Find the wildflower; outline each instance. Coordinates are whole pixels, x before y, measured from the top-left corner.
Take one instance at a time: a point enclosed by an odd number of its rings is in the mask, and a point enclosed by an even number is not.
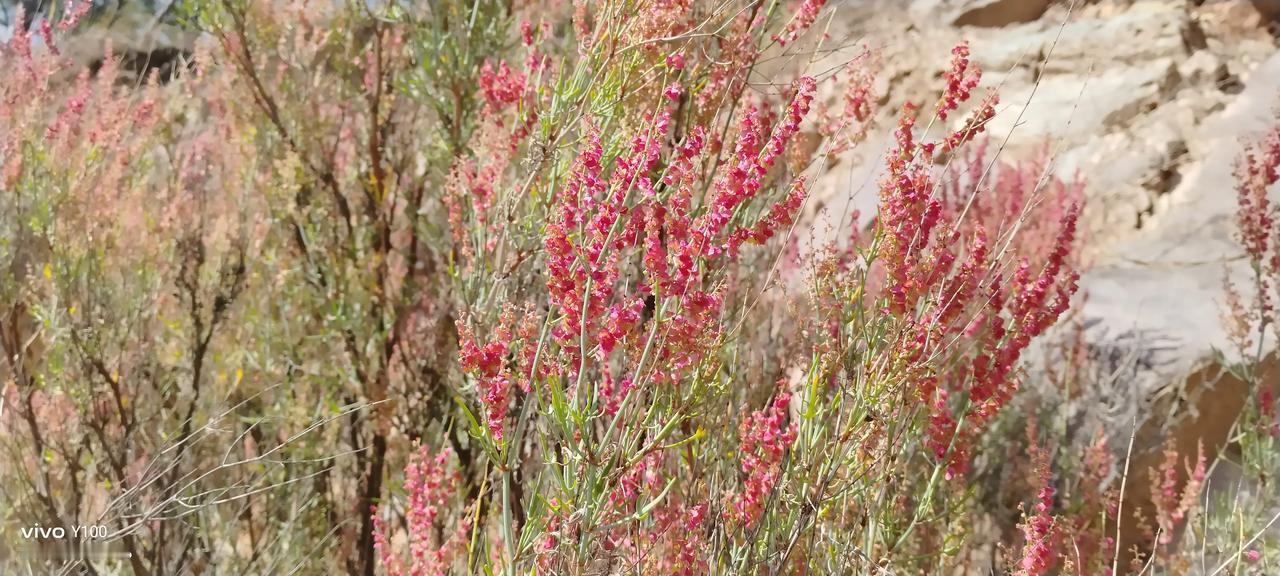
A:
[[[1187,516],[1195,510],[1206,473],[1206,459],[1203,449],[1203,441],[1198,445],[1198,454],[1194,467],[1187,466],[1186,471],[1187,477],[1180,493],[1178,489],[1179,474],[1177,468],[1179,455],[1171,441],[1166,447],[1164,453],[1165,458],[1158,469],[1150,469],[1151,479],[1159,478],[1160,482],[1152,483],[1151,490],[1152,501],[1156,510],[1156,521],[1160,530],[1159,543],[1165,546],[1172,542],[1174,530]]]
[[[82,18],[86,15],[93,6],[92,0],[82,0],[79,2],[67,3],[64,8],[64,14],[58,24],[59,30],[64,31],[69,30],[77,25]]]
[[[677,83],[672,83],[667,86],[664,91],[664,96],[673,102],[677,102],[679,100],[681,93],[681,86]]]
[[[781,46],[785,46],[789,43],[794,41],[815,22],[821,9],[825,4],[827,0],[801,0],[794,14],[781,33],[773,35],[773,40],[777,41]]]
[[[839,154],[848,150],[865,139],[875,124],[873,115],[879,95],[875,91],[874,85],[876,78],[882,67],[880,58],[868,50],[851,62],[845,72],[848,77],[842,96],[844,106],[840,114],[834,118],[829,118],[824,104],[820,108],[820,114],[824,119],[819,128],[822,135],[829,138],[828,154]]]
[[[738,245],[744,242],[755,244],[763,244],[771,238],[782,228],[792,224],[807,194],[805,187],[806,182],[805,178],[801,177],[794,181],[786,197],[772,206],[768,214],[749,229],[741,228],[735,231],[730,237],[729,242],[726,246],[725,252],[731,254],[736,253]]]
[[[816,81],[811,77],[801,77],[796,86],[796,94],[788,108],[786,116],[771,134],[767,142],[761,143],[762,119],[760,111],[753,107],[744,113],[739,136],[732,159],[717,178],[709,209],[695,226],[695,241],[699,250],[704,249],[706,242],[720,234],[728,223],[735,209],[743,203],[755,197],[763,185],[763,179],[776,160],[784,151],[787,143],[799,130],[800,123],[808,112],[816,89]],[[716,257],[724,251],[718,247],[706,248],[707,256]]]
[[[968,100],[972,90],[979,84],[981,77],[981,71],[977,64],[970,61],[970,49],[967,41],[957,44],[952,51],[953,57],[949,69],[944,72],[945,87],[936,108],[936,113],[939,119],[946,120],[949,113],[957,109],[960,104]]]
[[[664,572],[677,576],[692,576],[706,573],[705,549],[709,546],[702,534],[703,527],[707,519],[708,506],[704,503],[693,506],[681,506],[677,511],[678,516],[673,530],[668,531],[671,537],[671,545],[674,550],[673,557],[668,557]]]
[[[608,498],[608,509],[623,514],[633,513],[643,491],[655,493],[662,488],[664,477],[661,470],[662,454],[661,450],[654,450],[638,460],[635,465],[626,471]]]
[[[994,110],[991,96],[966,127],[939,142],[918,142],[914,130],[918,109],[909,103],[903,107],[881,186],[878,221],[884,234],[880,257],[889,312],[907,321],[897,357],[918,365],[912,368],[917,399],[929,408],[928,445],[938,458],[945,458],[948,479],[966,472],[971,445],[1020,386],[1015,370],[1026,347],[1064,314],[1077,288],[1078,273],[1070,267],[1079,213],[1078,205],[1070,205],[1058,221],[1052,242],[1034,264],[1025,257],[1009,278],[989,258],[987,222],[999,228],[1001,222],[982,218],[967,226],[971,239],[958,251],[963,234],[946,223],[948,219],[958,220],[976,196],[966,196],[958,210],[947,186],[937,186],[932,167],[933,153],[940,144],[949,152],[967,143]],[[942,118],[968,99],[981,74],[968,60],[968,46],[960,43],[953,52],[952,69],[945,74],[947,85],[936,112]],[[947,333],[961,333],[974,343],[972,356],[956,359],[956,367],[937,375],[928,359],[946,351],[935,348]],[[963,415],[953,398],[965,398]]]
[[[631,28],[628,32],[631,41],[640,46],[646,51],[657,55],[662,43],[690,31],[697,21],[692,17],[693,0],[643,0],[635,4],[636,13],[628,20]]]
[[[1246,334],[1255,326],[1273,324],[1276,302],[1273,290],[1280,273],[1280,228],[1277,224],[1276,211],[1268,195],[1268,189],[1280,179],[1280,129],[1272,132],[1261,142],[1247,148],[1238,161],[1235,170],[1237,201],[1236,221],[1238,238],[1254,270],[1254,294],[1246,306],[1232,284],[1228,284],[1228,298],[1234,308],[1232,322],[1241,326],[1235,330],[1240,333],[1234,338],[1242,349],[1251,347],[1252,338]]]
[[[998,96],[993,92],[987,96],[974,112],[965,122],[963,126],[944,139],[942,146],[943,152],[952,152],[984,132],[986,124],[995,116],[995,107],[998,102]],[[929,152],[934,151],[931,146]]]
[[[521,21],[520,28],[522,44],[527,47],[533,46],[534,41],[532,24],[528,19]]]
[[[507,306],[502,310],[491,340],[483,344],[478,343],[471,328],[461,321],[457,323],[460,351],[460,363],[463,370],[475,376],[477,393],[485,409],[486,425],[495,440],[501,442],[504,436],[505,418],[509,403],[511,386],[514,380],[522,391],[528,392],[531,387],[530,380],[534,375],[524,370],[531,370],[532,358],[536,344],[534,321],[531,313],[517,321],[515,308]],[[515,344],[520,347],[517,357],[520,361],[513,373],[507,359]],[[518,331],[520,342],[516,339],[513,329]]]
[[[932,197],[932,181],[928,169],[917,157],[918,147],[913,134],[916,107],[909,103],[903,107],[895,134],[896,146],[890,151],[886,174],[881,183],[879,220],[886,231],[885,259],[887,263],[887,281],[891,312],[900,313],[910,309],[926,287],[922,283],[924,271],[920,266],[926,247],[941,219],[942,206],[938,199]]]
[[[441,575],[451,572],[450,567],[460,550],[470,529],[469,519],[464,519],[455,530],[444,532],[448,535],[443,542],[436,541],[437,524],[442,512],[447,510],[449,496],[456,493],[459,475],[447,465],[451,451],[446,448],[433,456],[425,444],[411,455],[405,470],[404,488],[407,493],[408,501],[405,516],[409,548],[407,569],[402,557],[393,550],[388,527],[374,509],[374,545],[383,565],[392,576],[413,575]]]
[[[499,63],[496,68],[492,62],[486,59],[480,70],[478,80],[486,111],[490,113],[496,113],[519,101],[525,92],[527,80],[524,74],[512,70],[505,61]]]
[[[699,91],[696,102],[698,109],[704,113],[709,113],[718,106],[725,95],[735,95],[745,82],[748,65],[757,55],[758,51],[752,31],[760,25],[763,15],[752,18],[751,14],[744,12],[735,18],[725,36],[718,41],[719,50],[704,87]]]
[[[477,391],[481,402],[486,410],[486,421],[489,430],[496,440],[501,441],[503,437],[505,416],[508,403],[510,384],[509,374],[504,365],[510,341],[510,332],[499,328],[496,339],[483,345],[478,344],[469,328],[459,321],[458,327],[461,365],[464,370],[477,375]]]
[[[1053,547],[1052,536],[1054,528],[1054,517],[1052,513],[1053,500],[1055,492],[1052,486],[1048,455],[1041,450],[1033,447],[1033,462],[1041,484],[1033,514],[1029,519],[1024,509],[1022,522],[1020,526],[1025,541],[1022,552],[1022,556],[1016,576],[1038,576],[1048,573],[1053,559]]]
[[[775,396],[770,405],[749,415],[741,424],[739,452],[743,477],[743,490],[731,498],[727,512],[730,518],[749,527],[757,521],[780,476],[783,457],[796,438],[796,426],[794,422],[788,423],[791,394],[781,389]],[[785,382],[780,382],[779,387],[785,386]]]

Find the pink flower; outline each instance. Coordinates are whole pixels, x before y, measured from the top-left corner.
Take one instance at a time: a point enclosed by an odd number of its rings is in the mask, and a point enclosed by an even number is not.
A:
[[[93,6],[92,0],[82,0],[79,2],[69,3],[64,7],[65,12],[58,24],[59,30],[68,30],[76,26],[81,19],[86,15]]]
[[[763,16],[759,14],[755,19],[744,10],[731,24],[726,36],[719,43],[719,51],[702,90],[698,92],[696,103],[698,109],[709,112],[719,106],[725,95],[735,94],[746,82],[746,71],[758,53],[753,31],[761,24]]]
[[[447,448],[433,456],[424,444],[411,456],[405,470],[404,488],[408,497],[405,519],[408,536],[408,567],[404,562],[404,557],[392,549],[390,529],[374,509],[374,545],[382,565],[391,576],[443,575],[451,572],[450,567],[464,544],[470,528],[470,520],[465,517],[451,530],[443,530],[444,537],[437,538],[437,525],[442,512],[446,511],[450,496],[456,493],[460,475],[447,464],[451,451]]]
[[[868,50],[850,62],[844,73],[848,76],[842,98],[845,107],[836,118],[829,118],[824,104],[819,104],[819,112],[823,120],[819,127],[820,133],[829,138],[828,154],[839,154],[848,150],[865,139],[875,124],[874,113],[878,105],[879,94],[875,90],[875,81],[882,68],[882,62],[878,55]]]
[[[783,153],[788,142],[799,131],[800,123],[808,112],[816,90],[816,81],[807,75],[797,82],[795,96],[792,100],[785,117],[762,146],[761,139],[763,129],[761,112],[753,107],[744,113],[733,156],[718,175],[708,210],[695,225],[693,247],[699,254],[714,257],[722,253],[724,249],[708,244],[723,231],[738,206],[754,198],[762,188],[765,177],[774,163]]]
[[[763,244],[775,235],[779,230],[792,224],[807,195],[807,191],[805,187],[806,180],[803,176],[793,182],[790,190],[783,200],[774,204],[766,216],[760,220],[750,229],[740,228],[731,235],[724,251],[731,256],[735,255],[740,244],[744,243],[757,244]]]
[[[739,456],[744,479],[742,491],[729,499],[727,512],[728,517],[749,527],[758,520],[782,472],[782,462],[786,453],[796,438],[796,426],[794,422],[788,423],[791,394],[785,390],[785,382],[779,382],[780,389],[770,405],[749,415],[741,424]]]
[[[938,268],[922,266],[927,247],[942,216],[942,204],[932,193],[934,188],[929,167],[920,156],[914,133],[916,107],[909,103],[903,108],[895,135],[897,146],[890,151],[886,175],[881,181],[879,220],[887,233],[885,251],[890,308],[892,312],[902,313],[913,307],[920,296],[926,289],[924,274]]]
[[[1025,541],[1022,552],[1022,556],[1016,576],[1039,576],[1047,573],[1053,562],[1053,542],[1054,520],[1052,509],[1055,492],[1051,482],[1051,473],[1047,455],[1037,448],[1033,447],[1034,464],[1042,484],[1034,509],[1034,513],[1029,519],[1024,512],[1023,522],[1019,526],[1023,533]]]
[[[490,341],[482,344],[477,341],[471,328],[461,321],[457,323],[460,351],[460,363],[463,370],[476,378],[476,392],[485,411],[485,421],[488,429],[496,441],[503,441],[506,414],[510,403],[510,393],[513,382],[517,382],[520,389],[527,392],[531,389],[532,365],[537,339],[536,319],[528,313],[521,319],[516,319],[516,310],[508,305],[502,312]],[[515,356],[514,370],[508,359],[514,348],[517,352]]]
[[[532,23],[528,20],[523,20],[520,25],[521,39],[524,46],[532,46],[534,42],[533,29]]]
[[[481,94],[485,102],[485,109],[491,113],[500,111],[517,102],[521,99],[526,89],[527,80],[524,74],[513,71],[505,61],[499,63],[496,69],[490,60],[486,60],[481,67],[479,74],[479,82]]]
[[[972,91],[978,84],[981,78],[981,72],[978,66],[970,61],[970,52],[967,40],[955,46],[952,51],[953,56],[950,69],[943,73],[946,84],[942,96],[937,105],[936,112],[940,120],[946,120],[949,113],[957,109],[960,104],[968,100]]]
[[[916,385],[917,399],[929,408],[928,444],[939,458],[946,458],[949,479],[967,471],[970,445],[1020,387],[1015,371],[1025,349],[1065,313],[1077,288],[1078,273],[1070,268],[1079,210],[1064,193],[1058,200],[1069,206],[1059,220],[1054,239],[1035,262],[1025,257],[1009,279],[989,256],[986,222],[981,218],[968,226],[974,236],[963,246],[961,233],[944,222],[958,218],[969,197],[959,202],[962,208],[954,208],[955,199],[948,200],[948,186],[940,186],[933,171],[933,152],[940,144],[948,153],[969,142],[994,112],[995,96],[990,97],[962,129],[938,142],[916,142],[916,106],[904,105],[881,187],[878,221],[884,238],[881,255],[888,311],[906,320],[915,330],[904,333],[898,354],[907,361],[919,364]],[[970,97],[980,75],[969,62],[967,44],[957,46],[937,114],[942,118]],[[962,333],[972,344],[947,375],[940,375],[927,359],[945,351],[937,343]],[[955,398],[965,398],[963,415]]]
[[[944,152],[950,152],[972,140],[985,131],[986,124],[995,116],[995,107],[999,100],[994,92],[989,95],[967,120],[963,126],[944,139],[942,146]],[[932,153],[932,147],[928,150]]]
[[[667,86],[664,91],[664,96],[672,102],[676,102],[679,100],[681,93],[681,86],[677,83],[672,83]]]
[[[511,337],[509,330],[499,329],[495,340],[482,345],[478,344],[469,328],[460,322],[458,326],[461,363],[462,369],[477,376],[477,393],[482,404],[485,408],[487,425],[495,440],[501,441],[503,437],[505,417],[509,402],[510,380],[504,361],[509,349]]]
[[[1199,496],[1206,474],[1206,459],[1203,449],[1203,441],[1198,447],[1198,455],[1194,467],[1186,466],[1186,480],[1180,491],[1178,490],[1179,478],[1177,467],[1179,455],[1171,441],[1166,447],[1164,453],[1165,458],[1159,468],[1148,470],[1152,479],[1159,478],[1161,482],[1151,484],[1151,498],[1156,510],[1155,518],[1160,529],[1159,543],[1165,546],[1172,542],[1175,529],[1197,505]]]
[[[821,9],[825,4],[827,0],[801,0],[794,14],[781,33],[774,35],[773,39],[783,46],[794,41],[815,22]]]

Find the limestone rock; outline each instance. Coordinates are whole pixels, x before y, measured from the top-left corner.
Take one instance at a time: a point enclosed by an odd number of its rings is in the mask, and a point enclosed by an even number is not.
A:
[[[1181,78],[1172,60],[1164,59],[1141,66],[1122,66],[1100,71],[1058,74],[1044,77],[1040,82],[1001,92],[1002,108],[988,127],[993,134],[1016,132],[1020,141],[1036,141],[1051,137],[1085,137],[1095,134],[1105,134],[1112,128],[1123,125],[1140,114],[1154,109],[1167,99]]]
[[[1143,1],[1121,11],[1109,10],[1073,15],[1069,22],[1058,18],[1045,18],[1032,25],[1017,27],[974,38],[974,53],[986,70],[1002,70],[1018,67],[1038,67],[1043,60],[1046,73],[1062,72],[1081,73],[1091,68],[1107,68],[1118,64],[1135,65],[1166,58],[1187,56],[1203,43],[1196,24],[1187,10],[1180,3]]]

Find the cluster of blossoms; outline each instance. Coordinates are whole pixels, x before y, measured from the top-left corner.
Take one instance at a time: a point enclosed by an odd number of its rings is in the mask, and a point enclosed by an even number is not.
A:
[[[519,102],[525,95],[527,91],[527,79],[525,74],[512,70],[505,61],[499,62],[496,69],[491,60],[486,60],[479,71],[479,88],[484,101],[483,113],[493,114]]]
[[[1280,208],[1268,196],[1268,189],[1280,179],[1280,129],[1273,129],[1259,142],[1246,148],[1237,163],[1235,171],[1235,185],[1237,196],[1236,222],[1238,241],[1243,246],[1254,273],[1252,291],[1247,304],[1234,286],[1228,285],[1228,304],[1232,308],[1229,320],[1233,325],[1233,337],[1241,351],[1251,349],[1255,335],[1251,332],[1270,326],[1280,331],[1275,321],[1276,291],[1280,286],[1280,232]]]
[[[943,121],[947,120],[949,113],[954,111],[971,97],[972,91],[979,85],[981,78],[981,71],[977,64],[970,61],[970,50],[967,42],[962,42],[953,48],[951,65],[943,74],[945,86],[936,111],[938,118]]]
[[[1159,531],[1157,542],[1164,547],[1173,542],[1176,527],[1197,508],[1199,498],[1206,476],[1206,458],[1201,440],[1194,466],[1187,465],[1185,470],[1186,478],[1180,492],[1178,488],[1180,475],[1178,470],[1179,454],[1172,443],[1166,445],[1163,461],[1158,468],[1148,469],[1151,480],[1151,499],[1155,509],[1155,518]]]
[[[513,381],[518,383],[520,390],[526,394],[531,390],[533,377],[532,371],[537,343],[537,323],[533,314],[525,314],[518,318],[515,309],[509,306],[502,311],[492,337],[483,344],[478,343],[470,327],[460,321],[457,325],[460,349],[460,364],[463,370],[475,376],[477,393],[485,412],[485,422],[491,435],[496,441],[501,442],[504,436],[506,411],[510,402],[510,395]],[[508,358],[514,352],[516,357]]]
[[[658,40],[676,37],[689,31],[697,24],[692,12],[694,0],[649,0],[641,3],[633,24],[627,31],[630,41],[640,44],[646,51],[657,52],[662,45]]]
[[[28,137],[39,138],[55,157],[64,157],[76,149],[98,149],[106,152],[92,155],[97,160],[75,168],[77,172],[86,175],[94,168],[102,168],[105,181],[98,184],[106,189],[115,189],[125,170],[141,153],[138,149],[146,143],[143,137],[160,120],[156,108],[157,90],[153,81],[141,99],[122,97],[114,83],[119,76],[119,62],[109,50],[97,74],[84,70],[75,76],[74,88],[67,93],[54,87],[48,78],[71,70],[70,62],[58,56],[51,36],[47,41],[50,51],[33,53],[31,33],[18,25],[12,38],[0,45],[0,69],[7,79],[0,89],[0,187],[9,188],[16,182],[23,168],[24,156],[20,151],[21,139]],[[60,25],[72,25],[92,3],[86,2],[77,5]],[[57,112],[51,119],[46,115],[51,109]],[[16,18],[24,17],[20,6]]]
[[[583,356],[603,338],[609,346],[628,327],[617,324],[602,326],[602,318],[633,320],[636,315],[623,313],[625,308],[633,311],[637,301],[610,304],[619,274],[618,265],[619,251],[634,240],[634,230],[615,231],[615,225],[621,226],[628,210],[624,201],[637,181],[647,181],[644,175],[656,165],[660,149],[656,136],[636,136],[632,149],[638,156],[620,160],[611,181],[603,173],[603,150],[598,133],[592,131],[567,183],[557,194],[558,211],[544,234],[549,299],[561,316],[552,333],[564,351],[563,368],[572,378],[577,376]],[[669,115],[665,113],[655,132],[665,133]]]
[[[774,129],[767,142],[761,143],[760,136],[766,131],[759,109],[751,108],[744,114],[735,151],[726,168],[717,179],[708,210],[695,223],[690,247],[710,257],[736,254],[738,245],[746,239],[759,243],[772,236],[780,226],[788,224],[804,199],[804,181],[797,181],[784,201],[774,207],[770,212],[755,228],[729,234],[729,242],[717,247],[713,239],[719,236],[725,229],[737,207],[758,195],[766,177],[776,161],[782,156],[788,143],[800,129],[800,123],[808,113],[816,90],[816,81],[811,77],[802,77],[797,83],[795,95],[785,117]]]
[[[1040,576],[1049,572],[1054,558],[1054,524],[1053,507],[1055,492],[1052,483],[1052,476],[1048,454],[1038,447],[1032,444],[1032,461],[1040,486],[1033,514],[1029,518],[1024,510],[1023,521],[1020,527],[1023,533],[1024,544],[1016,576]]]
[[[383,519],[374,512],[374,544],[383,566],[391,576],[423,576],[448,574],[459,553],[465,550],[466,539],[471,527],[469,518],[463,517],[452,530],[445,532],[444,541],[439,541],[438,526],[442,513],[450,510],[450,498],[457,492],[459,477],[449,464],[450,451],[446,449],[433,456],[426,446],[422,446],[411,457],[405,468],[405,489],[408,499],[405,511],[409,555],[407,567],[403,558],[396,553],[391,543],[391,532]]]
[[[784,457],[796,438],[797,424],[790,421],[791,394],[783,389],[776,394],[770,405],[749,415],[741,424],[739,449],[743,486],[740,493],[732,494],[727,503],[726,513],[728,517],[749,527],[757,521],[772,494],[781,474]]]
[[[477,376],[476,388],[479,399],[485,410],[486,423],[490,432],[499,443],[503,439],[505,418],[511,387],[511,374],[507,366],[506,359],[509,349],[510,331],[501,327],[493,339],[482,345],[477,344],[469,329],[459,322],[460,364],[464,370]]]
[[[475,159],[463,156],[456,160],[448,175],[442,200],[446,208],[455,245],[460,247],[460,258],[469,262],[475,256],[471,245],[464,236],[466,230],[463,221],[463,210],[469,205],[475,220],[487,232],[493,232],[490,211],[497,196],[502,176],[507,171],[518,141],[499,124],[495,122],[482,124],[474,137],[486,154]],[[491,234],[482,249],[486,251],[492,250],[496,235]]]
[[[609,533],[605,543],[608,550],[622,553],[648,572],[691,576],[705,572],[707,543],[703,533],[707,519],[709,505],[674,502],[661,505],[654,510],[652,523],[638,528],[621,523]],[[622,519],[637,512],[644,503],[652,500],[662,493],[664,485],[676,479],[667,477],[663,466],[665,451],[655,450],[640,458],[637,463],[623,474],[608,498],[606,508],[612,516]]]
[[[981,228],[996,238],[1007,238],[1016,235],[1021,254],[1037,266],[1045,264],[1045,257],[1053,251],[1061,223],[1072,209],[1085,203],[1084,182],[1080,177],[1064,178],[1053,175],[1049,148],[1045,146],[1030,158],[1011,163],[1005,162],[993,167],[989,140],[979,140],[963,149],[950,159],[948,169],[940,190],[945,218],[956,222],[956,229],[969,235]],[[1079,255],[1072,253],[1069,261],[1074,268],[1084,265]]]
[[[725,35],[717,39],[719,51],[715,61],[711,63],[706,83],[697,93],[696,100],[699,117],[711,117],[727,95],[737,93],[746,82],[746,72],[749,68],[746,64],[754,60],[759,52],[752,32],[760,26],[763,21],[763,16],[759,15],[753,18],[750,12],[745,11],[734,19]]]
[[[792,223],[806,196],[804,180],[794,181],[782,199],[769,205],[753,221],[741,211],[758,198],[811,107],[816,89],[816,80],[807,76],[798,80],[789,104],[778,122],[754,106],[743,115],[730,158],[722,165],[700,208],[693,202],[706,149],[707,129],[696,125],[666,154],[673,110],[681,104],[681,85],[668,84],[666,105],[646,114],[642,127],[630,137],[623,154],[607,158],[599,131],[589,128],[567,178],[555,191],[551,217],[543,229],[543,250],[552,316],[549,333],[557,351],[548,355],[541,375],[558,374],[574,387],[582,375],[597,378],[603,413],[613,416],[636,384],[630,375],[617,375],[606,363],[616,350],[640,347],[639,331],[646,318],[646,301],[672,299],[664,306],[648,305],[666,312],[645,381],[675,383],[700,364],[717,339],[722,294],[704,287],[708,275],[736,257],[742,244],[762,244]],[[501,441],[514,381],[527,391],[538,374],[513,374],[507,360],[514,339],[532,345],[532,335],[518,335],[513,323],[503,321],[486,342],[478,342],[468,327],[459,324],[462,368],[476,377],[476,388],[491,436]],[[451,177],[458,188],[472,190],[472,207],[487,207],[496,175],[460,162]],[[513,74],[489,65],[482,70],[482,90],[488,103],[506,106],[519,98]],[[620,264],[632,248],[642,254],[644,281],[631,285]],[[463,229],[462,214],[454,205],[449,212],[455,236]],[[484,211],[476,208],[471,216],[481,220]],[[619,290],[626,285],[636,286],[634,293]]]
[[[108,44],[100,66],[93,72],[58,52],[58,39],[92,8],[91,1],[65,4],[61,19],[51,24],[47,14],[34,15],[43,38],[34,38],[32,29],[14,25],[12,37],[0,41],[0,141],[0,193],[7,198],[0,214],[20,219],[31,213],[40,194],[12,194],[31,181],[52,195],[47,208],[37,209],[52,218],[43,234],[49,234],[51,242],[68,248],[90,238],[100,246],[110,246],[131,258],[146,259],[167,249],[151,239],[150,233],[170,225],[176,201],[154,186],[137,185],[138,172],[155,168],[159,162],[172,162],[167,168],[186,176],[185,159],[166,158],[156,161],[152,154],[165,136],[160,128],[175,107],[161,106],[162,90],[157,76],[131,79],[132,89],[120,83],[129,74]],[[19,262],[27,248],[22,240],[0,249],[0,257],[17,254]],[[20,5],[15,16],[20,24],[25,16]],[[17,230],[8,227],[0,235],[7,238]],[[102,218],[117,211],[121,217]],[[140,211],[134,204],[148,208]]]
[[[1275,232],[1276,216],[1266,190],[1280,179],[1280,131],[1269,133],[1259,144],[1246,149],[1236,167],[1236,190],[1238,197],[1237,213],[1240,241],[1250,258],[1267,262],[1272,268],[1277,266],[1275,259],[1280,258],[1269,250]]]
[[[876,90],[876,80],[882,69],[882,62],[878,55],[868,50],[849,63],[842,74],[847,78],[842,95],[843,108],[838,115],[831,117],[824,102],[819,104],[819,114],[824,120],[818,130],[829,142],[827,153],[831,155],[839,154],[848,150],[865,140],[869,133],[876,125],[874,115],[880,95]]]
[[[471,153],[459,153],[450,169],[441,200],[445,207],[457,259],[471,266],[480,254],[495,250],[501,231],[491,213],[513,159],[529,135],[538,118],[537,83],[530,80],[549,69],[548,58],[534,46],[533,24],[525,20],[522,25],[527,51],[523,72],[512,68],[506,61],[485,60],[477,72],[480,119],[470,141]],[[470,225],[484,237],[474,243],[466,234]],[[464,221],[469,217],[475,221],[470,224]],[[541,29],[549,25],[543,20]]]
[[[37,34],[52,56],[61,56],[55,32],[64,32],[74,29],[93,7],[93,2],[82,1],[80,2],[67,2],[62,8],[62,13],[55,26],[51,20],[52,10],[49,15],[37,14],[35,19],[38,23]],[[29,59],[32,54],[32,43],[31,28],[18,25],[13,27],[13,34],[7,43],[7,47],[13,50],[17,56],[23,59]],[[11,22],[27,22],[29,15],[27,5],[18,5]]]
[[[931,408],[928,441],[938,459],[946,459],[949,478],[967,470],[971,442],[1008,401],[1019,385],[1014,371],[1026,347],[1065,312],[1076,289],[1078,273],[1069,267],[1079,212],[1079,205],[1072,205],[1064,212],[1043,263],[1023,258],[1010,278],[990,252],[986,227],[979,223],[964,231],[947,222],[964,220],[965,210],[949,213],[943,189],[935,180],[932,165],[937,142],[919,143],[915,135],[916,108],[909,104],[903,110],[895,136],[897,144],[889,153],[887,174],[881,181],[879,220],[885,235],[881,257],[885,270],[884,291],[890,313],[903,317],[910,325],[899,345],[898,357],[916,365],[916,393],[920,401]],[[969,62],[966,45],[956,47],[951,71],[946,74],[947,87],[934,112],[939,118],[956,109],[969,98],[981,75]],[[933,363],[934,353],[952,339],[960,335],[974,343],[972,358],[958,358],[939,372]],[[973,138],[973,122],[943,138],[943,148],[949,152]],[[974,113],[973,119],[988,115],[986,104]]]
[[[705,129],[696,126],[673,151],[664,175],[657,183],[648,176],[661,163],[660,153],[669,129],[671,110],[663,109],[652,120],[650,128],[632,138],[627,156],[612,159],[612,173],[605,176],[604,152],[597,132],[590,133],[568,179],[557,195],[557,210],[544,235],[550,299],[560,316],[552,333],[564,352],[564,372],[575,376],[584,354],[595,348],[604,359],[639,326],[646,296],[672,296],[678,303],[666,324],[662,346],[656,352],[658,371],[650,377],[657,382],[678,380],[680,373],[696,365],[709,342],[691,345],[706,337],[714,338],[714,320],[718,313],[721,297],[702,288],[701,281],[708,268],[699,264],[733,259],[742,243],[763,241],[791,222],[805,196],[802,182],[755,223],[747,227],[733,220],[738,209],[758,197],[768,175],[808,111],[816,88],[813,78],[802,78],[784,118],[769,132],[762,113],[753,108],[744,114],[733,155],[720,170],[701,214],[693,216],[693,194],[698,176],[697,168],[705,147]],[[615,286],[620,278],[618,263],[622,253],[635,245],[642,249],[646,281],[637,295],[615,299]],[[638,192],[639,202],[627,205],[633,191]],[[660,196],[659,187],[667,189],[665,203]]]
[[[1098,428],[1093,441],[1079,454],[1074,454],[1054,462],[1055,454],[1061,454],[1053,445],[1042,445],[1038,438],[1041,427],[1034,411],[1026,418],[1028,468],[1027,484],[1036,497],[1029,503],[1020,503],[1021,519],[1018,527],[1023,539],[1021,550],[1015,561],[1013,573],[1019,576],[1036,576],[1059,573],[1111,575],[1115,549],[1114,531],[1118,510],[1119,496],[1117,487],[1105,488],[1108,478],[1115,470],[1115,458],[1106,444],[1104,429]],[[1054,484],[1055,469],[1064,473],[1058,478],[1059,488]]]
[[[773,39],[783,46],[794,41],[817,20],[819,13],[825,4],[827,0],[800,0],[793,16],[780,33],[774,35]]]
[[[693,576],[707,573],[706,551],[708,547],[704,533],[707,522],[708,506],[703,504],[668,507],[657,514],[655,538],[664,545],[664,553],[657,565],[658,572],[675,576]]]
[[[1076,477],[1076,492],[1063,500],[1074,501],[1079,505],[1071,510],[1060,526],[1062,534],[1061,542],[1071,542],[1071,550],[1062,550],[1065,571],[1068,562],[1087,573],[1110,575],[1116,544],[1114,533],[1108,530],[1108,526],[1113,526],[1120,512],[1118,486],[1107,487],[1107,479],[1116,469],[1116,456],[1112,453],[1103,430],[1099,429],[1081,457],[1079,471]]]
[[[963,41],[954,48],[950,68],[944,72],[945,88],[935,108],[935,116],[942,121],[946,121],[949,115],[970,99],[973,91],[980,82],[982,74],[979,66],[971,61],[968,43]],[[921,148],[927,156],[931,156],[938,151],[940,143],[942,153],[950,153],[971,141],[984,132],[986,124],[995,116],[995,107],[998,102],[998,95],[993,91],[987,95],[959,128],[952,131],[938,143],[932,142],[922,144]]]

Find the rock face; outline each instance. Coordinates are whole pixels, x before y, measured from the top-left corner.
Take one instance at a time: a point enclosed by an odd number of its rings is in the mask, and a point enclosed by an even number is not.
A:
[[[1259,12],[1249,0],[1210,0],[1199,6],[1184,0],[1097,1],[1071,3],[915,0],[907,10],[895,9],[889,0],[870,0],[850,9],[840,46],[852,46],[813,65],[820,70],[850,59],[862,43],[882,51],[888,80],[886,101],[895,105],[909,99],[924,103],[936,97],[937,73],[947,65],[948,48],[964,38],[971,42],[974,60],[985,70],[984,84],[999,89],[1001,103],[998,115],[987,127],[987,135],[1001,143],[1012,158],[1050,147],[1058,174],[1084,176],[1088,180],[1091,206],[1087,216],[1094,248],[1102,252],[1160,219],[1167,195],[1182,180],[1184,168],[1204,157],[1209,148],[1193,137],[1201,124],[1235,98],[1254,66],[1275,51],[1275,43],[1259,15],[1246,27],[1230,14],[1240,10]],[[820,178],[818,204],[830,210],[849,206],[867,214],[873,211],[877,161],[889,134],[885,130],[855,152],[832,163],[834,169]],[[966,24],[982,14],[1005,14],[986,19],[993,27]],[[890,126],[894,110],[888,110],[881,125]],[[1021,9],[1036,16],[1016,16]]]

